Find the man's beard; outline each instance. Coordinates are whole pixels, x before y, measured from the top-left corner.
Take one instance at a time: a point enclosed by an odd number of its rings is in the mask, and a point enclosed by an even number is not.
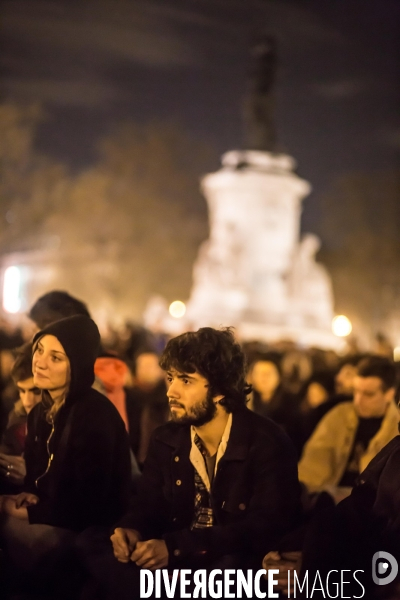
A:
[[[214,418],[217,411],[217,406],[214,402],[209,389],[204,400],[199,402],[199,403],[190,409],[190,414],[187,413],[180,417],[171,412],[172,420],[177,423],[184,425],[190,425],[195,427],[199,427],[209,422]],[[174,403],[184,408],[182,405],[175,401]]]

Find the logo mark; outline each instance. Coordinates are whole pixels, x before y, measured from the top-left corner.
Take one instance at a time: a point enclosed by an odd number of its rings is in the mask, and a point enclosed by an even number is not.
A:
[[[394,581],[398,573],[398,565],[397,561],[394,556],[387,552],[383,551],[378,551],[373,555],[372,562],[372,578],[374,583],[378,585],[386,585]],[[386,575],[383,578],[382,575]]]

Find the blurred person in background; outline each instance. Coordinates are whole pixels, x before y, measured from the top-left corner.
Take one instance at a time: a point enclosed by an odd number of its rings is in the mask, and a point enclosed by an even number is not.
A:
[[[349,495],[357,477],[367,466],[374,456],[392,439],[398,434],[399,413],[394,401],[397,384],[395,364],[387,358],[379,356],[370,356],[359,363],[354,381],[354,401],[340,403],[325,415],[306,444],[299,465],[299,478],[306,486],[309,492],[328,491],[337,502]]]
[[[380,509],[375,501],[380,499],[382,505],[383,494],[377,494],[378,478],[385,460],[397,451],[399,413],[394,402],[397,384],[396,367],[391,360],[378,356],[363,357],[345,357],[335,378],[336,404],[322,420],[306,445],[299,466],[299,479],[305,484],[309,494],[303,496],[303,507],[305,511],[305,523],[289,534],[277,551],[268,553],[263,562],[264,569],[280,569],[278,590],[285,592],[290,584],[286,572],[295,570],[303,576],[306,569],[310,573],[326,573],[332,569],[366,569],[363,561],[367,555],[369,565],[373,551],[385,548],[384,544],[376,541],[376,518]],[[393,511],[394,490],[387,492],[397,475],[382,477],[385,496]],[[328,501],[329,497],[339,505],[337,514]],[[316,407],[315,411],[330,404],[329,400]],[[389,467],[396,468],[398,455]],[[360,533],[364,536],[361,544],[356,541]],[[306,554],[302,565],[302,548]],[[355,492],[348,497],[353,488]]]
[[[400,436],[397,435],[379,452],[357,479],[350,496],[334,507],[326,510],[315,518],[307,532],[303,548],[302,576],[306,571],[312,581],[317,571],[323,582],[333,567],[339,571],[353,573],[359,571],[364,591],[349,578],[346,588],[346,597],[364,597],[370,600],[397,600],[400,596],[400,577],[393,559],[400,564],[400,498],[399,494],[400,480]],[[381,560],[390,558],[390,570],[386,570]],[[316,598],[326,597],[325,593],[319,594],[320,589],[312,596]],[[382,552],[388,552],[390,557],[384,556]]]
[[[373,348],[373,352],[376,354],[388,357],[389,358],[393,358],[394,348],[386,335],[381,332],[378,332],[375,337]]]
[[[156,428],[166,423],[170,417],[169,405],[167,395],[167,390],[164,373],[159,365],[159,356],[153,351],[144,349],[137,354],[134,359],[133,386],[128,392],[127,409],[127,414],[130,426],[129,435],[132,449],[140,466],[142,466],[146,458],[151,435]]]
[[[357,375],[357,364],[363,359],[362,355],[355,355],[351,356],[348,356],[342,359],[339,369],[335,377],[335,391],[336,395],[346,396],[350,399],[353,395],[354,385],[354,380]]]
[[[0,447],[0,474],[2,479],[0,483],[0,493],[4,494],[17,493],[24,482],[26,471],[23,455],[25,448],[25,441],[27,430],[27,419],[30,412],[41,400],[41,390],[34,384],[32,370],[32,344],[28,343],[17,350],[16,359],[11,371],[11,375],[20,397],[9,414],[7,427],[3,434]]]
[[[21,330],[14,327],[4,319],[0,318],[0,437],[6,426],[9,413],[16,399],[15,388],[11,378],[11,369],[14,361],[13,350],[22,345],[24,341]]]
[[[104,386],[105,393],[109,399],[118,411],[124,423],[127,432],[130,437],[132,454],[131,458],[132,468],[132,476],[135,486],[140,473],[133,446],[136,438],[131,439],[131,432],[135,432],[138,428],[137,417],[133,406],[134,402],[131,389],[126,385],[130,377],[129,369],[126,363],[113,352],[101,351],[99,357],[95,360],[94,370],[95,374]]]
[[[38,330],[42,330],[48,325],[61,319],[75,315],[82,315],[90,318],[90,314],[86,305],[81,301],[64,291],[54,290],[43,295],[34,303],[29,312],[28,316],[36,326]]]
[[[95,374],[103,383],[106,394],[109,399],[117,409],[125,425],[127,432],[130,430],[130,424],[128,419],[127,404],[127,390],[125,386],[128,378],[129,370],[127,364],[117,355],[110,351],[101,351],[95,362],[94,369]]]
[[[311,435],[322,416],[324,413],[320,410],[332,397],[334,393],[334,377],[331,372],[323,371],[313,374],[304,387],[303,393],[299,395],[299,402],[291,433],[291,436],[300,457],[304,445]]]
[[[348,402],[353,399],[354,381],[357,374],[357,365],[363,357],[363,355],[348,356],[341,360],[337,368],[337,373],[333,376],[330,371],[315,372],[308,381],[305,386],[305,394],[299,406],[299,413],[294,422],[295,426],[291,435],[300,456],[304,445],[311,436],[318,424],[325,415],[337,405],[343,402]]]
[[[253,387],[248,407],[256,413],[262,416],[270,418],[279,425],[290,435],[293,428],[293,418],[296,413],[298,399],[293,393],[287,391],[283,386],[278,356],[270,353],[258,356],[250,366],[247,377],[248,381]]]
[[[282,379],[285,389],[296,395],[300,393],[306,381],[309,379],[313,372],[314,368],[314,364],[309,352],[293,348],[289,349],[283,353],[280,364],[282,375]]]
[[[156,352],[156,342],[152,333],[147,329],[141,325],[126,320],[121,332],[120,330],[117,346],[115,348],[119,356],[120,356],[125,360],[133,372],[135,369],[135,359],[138,353],[142,352],[144,347],[152,352]]]

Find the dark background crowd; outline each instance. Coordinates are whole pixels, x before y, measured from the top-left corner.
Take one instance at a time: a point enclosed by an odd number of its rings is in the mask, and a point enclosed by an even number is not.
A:
[[[269,344],[257,341],[242,343],[248,366],[248,380],[253,389],[247,404],[252,410],[277,422],[291,438],[296,447],[299,458],[306,442],[323,416],[338,404],[352,399],[354,378],[357,372],[357,364],[366,356],[383,356],[392,361],[393,349],[388,341],[382,336],[377,336],[374,351],[369,353],[359,351],[355,344],[349,346],[345,355],[338,355],[335,351],[318,348],[301,348],[289,340]],[[138,323],[127,322],[122,330],[118,331],[110,327],[102,340],[102,352],[96,364],[96,376],[102,381],[108,395],[118,396],[118,390],[124,390],[127,410],[123,416],[130,434],[131,446],[139,464],[143,464],[150,436],[154,429],[169,419],[169,413],[164,374],[158,365],[158,359],[169,338],[168,334],[152,332]],[[20,346],[27,341],[25,333],[3,322],[0,332],[0,359],[1,433],[5,431],[9,414],[18,398],[18,390],[11,376],[11,370]],[[29,315],[34,324],[40,329],[57,317],[68,316],[71,311],[89,312],[84,304],[62,292],[53,292],[35,304]],[[400,376],[400,363],[393,363],[394,367]]]

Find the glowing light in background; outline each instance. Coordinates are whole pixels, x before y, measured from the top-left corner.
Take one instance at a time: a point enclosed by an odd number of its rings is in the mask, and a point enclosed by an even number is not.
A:
[[[21,306],[20,292],[21,276],[20,271],[18,267],[13,266],[7,268],[4,273],[3,294],[3,307],[6,312],[11,313],[16,313],[20,310]]]
[[[169,308],[169,312],[171,316],[178,319],[183,317],[186,311],[186,307],[184,303],[180,301],[175,301],[170,304]]]
[[[393,351],[393,360],[396,362],[400,362],[400,346],[396,346]]]
[[[351,333],[352,329],[352,325],[350,321],[345,315],[339,315],[333,318],[332,325],[332,330],[335,335],[339,337],[346,337]]]

